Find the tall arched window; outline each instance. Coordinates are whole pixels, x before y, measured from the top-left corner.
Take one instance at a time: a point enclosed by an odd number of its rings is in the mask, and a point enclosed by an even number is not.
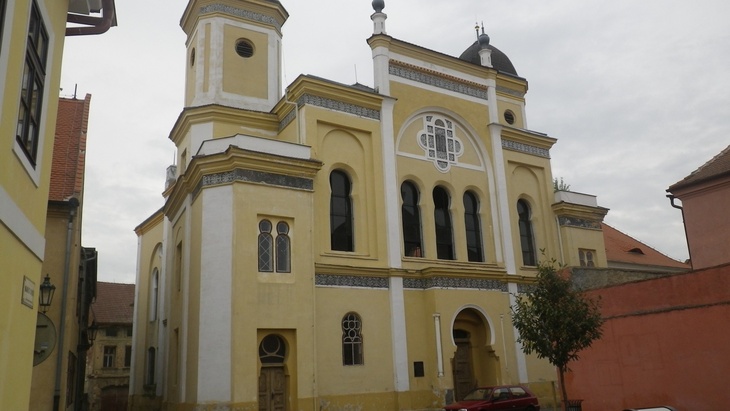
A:
[[[159,270],[156,267],[153,271],[150,282],[149,299],[149,321],[151,322],[157,320],[158,308]]]
[[[149,347],[147,351],[146,365],[145,380],[145,385],[151,385],[155,384],[155,371],[156,355],[156,351],[154,347]]]
[[[443,187],[438,186],[433,189],[434,214],[436,237],[437,259],[454,260],[453,233],[452,223],[449,208],[450,206],[450,197],[448,193]]]
[[[274,268],[273,256],[274,252],[273,248],[272,223],[268,220],[264,219],[259,222],[258,249],[258,272],[273,272]]]
[[[525,200],[518,200],[517,204],[517,208],[519,219],[519,223],[520,241],[522,253],[523,263],[526,266],[536,266],[536,259],[534,238],[531,220],[531,213],[529,205]]]
[[[475,193],[466,190],[463,197],[464,207],[465,210],[464,215],[466,236],[468,261],[479,262],[483,262],[484,260],[482,241],[481,224],[479,214],[479,200]]]
[[[419,206],[419,193],[417,188],[412,182],[406,181],[401,185],[402,209],[402,219],[404,250],[405,256],[416,257],[423,257],[421,230],[421,220]]]
[[[342,170],[335,170],[330,175],[331,197],[330,208],[331,249],[341,251],[354,251],[353,230],[353,219],[351,193],[351,183],[349,177]]]
[[[342,338],[343,360],[343,365],[360,365],[364,364],[363,359],[363,349],[362,326],[362,322],[360,317],[357,313],[350,312],[343,317],[342,322]]]
[[[286,273],[291,272],[291,266],[290,259],[291,251],[289,233],[289,225],[283,221],[277,222],[276,252],[276,272]]]

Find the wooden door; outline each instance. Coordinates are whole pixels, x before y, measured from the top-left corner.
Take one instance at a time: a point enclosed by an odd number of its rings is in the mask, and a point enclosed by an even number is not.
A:
[[[127,409],[128,396],[129,394],[127,386],[114,386],[103,388],[101,394],[101,411],[126,411]]]
[[[283,367],[262,367],[259,379],[259,411],[286,411],[286,380]]]
[[[455,397],[457,401],[461,401],[465,395],[475,388],[475,384],[474,375],[472,367],[472,361],[471,348],[468,341],[456,341],[457,348],[454,356],[453,365],[453,370]]]

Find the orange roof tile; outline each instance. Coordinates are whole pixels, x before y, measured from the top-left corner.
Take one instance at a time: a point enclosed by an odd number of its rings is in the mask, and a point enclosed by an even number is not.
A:
[[[72,197],[80,197],[83,189],[83,182],[85,167],[86,137],[88,125],[88,118],[91,95],[87,94],[83,100],[60,98],[59,102],[52,163],[49,200],[56,201],[65,201]]]
[[[602,224],[607,260],[617,262],[658,267],[669,267],[690,269],[689,265],[673,259],[665,255],[651,247],[610,226],[604,222]]]
[[[92,318],[99,324],[133,324],[135,284],[128,284],[101,282],[97,282],[97,293],[95,301],[92,304]]]

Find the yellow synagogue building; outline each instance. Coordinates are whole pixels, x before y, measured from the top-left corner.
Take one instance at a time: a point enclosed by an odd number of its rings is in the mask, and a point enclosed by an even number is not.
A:
[[[282,28],[289,14],[277,0],[190,0],[180,21],[187,38],[185,106],[168,136],[177,148],[177,165],[169,168],[162,208],[137,227],[138,253],[130,408],[134,410],[434,410],[455,401],[475,386],[522,382],[538,394],[544,408],[555,406],[556,374],[550,363],[522,353],[509,315],[515,294],[533,281],[539,259],[552,258],[577,266],[589,256],[592,265],[607,266],[600,223],[607,210],[597,205],[594,196],[554,191],[549,152],[556,139],[525,128],[527,82],[484,33],[457,58],[398,40],[386,34],[384,1],[373,1],[373,34],[367,41],[373,53],[374,86],[347,85],[304,74],[286,86],[281,83]]]

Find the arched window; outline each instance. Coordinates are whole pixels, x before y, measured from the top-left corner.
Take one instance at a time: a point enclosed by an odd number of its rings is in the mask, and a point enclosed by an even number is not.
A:
[[[153,271],[150,281],[149,300],[149,321],[151,322],[157,320],[158,306],[158,300],[159,278],[159,272],[156,267]]]
[[[362,322],[360,317],[357,313],[350,312],[343,317],[342,322],[342,338],[343,360],[343,365],[360,365],[364,364],[363,359],[363,349],[362,326]]]
[[[151,385],[155,384],[155,369],[156,355],[156,351],[154,347],[149,347],[147,351],[146,366],[145,381],[145,385]]]
[[[351,183],[349,177],[342,170],[335,170],[330,175],[331,196],[330,205],[331,249],[341,251],[354,251],[352,201],[350,196],[351,192]]]
[[[520,241],[522,253],[523,263],[526,266],[536,266],[536,259],[534,238],[531,220],[531,213],[530,208],[527,202],[523,200],[518,200],[517,204],[517,208],[519,219],[519,223]]]
[[[434,214],[436,237],[437,259],[454,260],[453,234],[452,223],[449,209],[450,205],[450,197],[448,193],[443,187],[438,186],[433,189]]]
[[[289,234],[289,225],[283,221],[277,222],[276,252],[276,272],[287,273],[291,272],[291,251]]]
[[[483,262],[484,260],[482,241],[481,224],[479,214],[479,200],[475,193],[466,190],[463,197],[464,207],[465,210],[464,215],[466,236],[468,261],[479,262]]]
[[[419,193],[417,188],[412,182],[406,181],[401,185],[402,209],[402,221],[404,248],[405,256],[416,257],[423,257],[421,233],[421,220],[419,206]]]
[[[286,356],[286,346],[284,340],[280,337],[273,334],[268,334],[262,341],[259,346],[259,357],[262,364],[283,364]]]
[[[273,257],[274,250],[273,249],[272,224],[269,220],[264,219],[259,222],[258,249],[258,272],[273,272],[274,268]]]

